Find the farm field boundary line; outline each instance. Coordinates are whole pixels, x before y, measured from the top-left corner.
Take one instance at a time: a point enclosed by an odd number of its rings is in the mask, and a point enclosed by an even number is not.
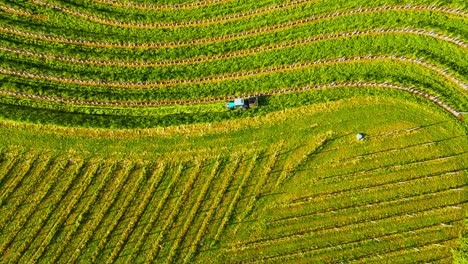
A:
[[[164,28],[171,29],[185,27],[204,26],[241,20],[268,13],[271,13],[277,10],[281,10],[309,3],[317,2],[319,0],[294,0],[277,5],[251,10],[247,12],[240,13],[219,17],[209,19],[189,21],[175,22],[144,23],[123,22],[116,20],[111,20],[70,9],[65,7],[40,0],[31,0],[33,3],[57,10],[67,14],[79,17],[93,22],[111,26],[127,28],[138,28],[151,29]]]
[[[127,2],[111,0],[91,0],[92,2],[109,5],[119,7],[131,8],[135,9],[146,10],[157,10],[161,11],[174,10],[190,9],[202,7],[212,5],[223,3],[231,2],[233,0],[211,0],[197,1],[186,3],[175,4],[161,5],[145,4],[141,3]]]
[[[468,17],[468,13],[462,10],[445,7],[430,6],[424,5],[400,5],[398,6],[384,6],[368,8],[361,8],[320,15],[288,22],[276,25],[259,28],[217,37],[196,39],[184,41],[163,42],[143,43],[119,43],[103,41],[90,41],[82,39],[73,39],[45,34],[26,31],[4,26],[0,26],[0,32],[51,42],[71,44],[91,47],[112,48],[143,49],[173,48],[178,47],[214,43],[221,42],[243,38],[281,31],[281,30],[334,18],[358,14],[363,14],[378,13],[392,11],[426,11],[460,15],[462,17]]]
[[[215,60],[235,58],[257,54],[263,52],[300,46],[328,40],[344,39],[354,37],[358,37],[374,35],[403,34],[426,36],[445,41],[455,44],[465,49],[468,49],[468,44],[456,38],[445,35],[432,31],[428,31],[423,29],[411,28],[380,28],[382,29],[358,30],[341,32],[337,33],[325,34],[277,44],[225,53],[209,56],[201,56],[192,58],[171,60],[153,61],[132,61],[110,60],[82,59],[73,57],[38,53],[16,48],[11,48],[0,45],[0,51],[11,53],[24,56],[67,62],[86,65],[102,66],[137,67],[151,67],[181,65],[188,65],[206,62],[210,62]]]
[[[0,74],[2,74],[39,80],[80,85],[97,86],[105,86],[117,88],[136,89],[140,89],[164,87],[169,87],[178,85],[216,83],[229,80],[236,80],[245,79],[251,77],[262,76],[274,73],[288,72],[294,70],[305,69],[316,66],[324,66],[349,63],[362,62],[384,61],[389,60],[415,64],[431,70],[446,78],[464,90],[468,90],[468,84],[458,79],[451,74],[447,72],[447,69],[442,69],[421,59],[410,58],[402,56],[392,55],[376,55],[371,54],[359,56],[338,58],[334,59],[311,61],[261,68],[254,70],[239,72],[223,75],[216,75],[205,77],[190,79],[178,79],[154,81],[135,82],[123,81],[111,81],[60,77],[22,71],[17,71],[0,67]]]
[[[429,100],[458,118],[464,116],[460,112],[454,109],[437,97],[421,91],[412,87],[407,87],[388,83],[368,82],[349,82],[337,83],[333,82],[333,83],[313,85],[309,85],[295,88],[286,88],[270,91],[251,94],[247,94],[235,96],[228,96],[205,98],[182,100],[156,101],[104,101],[82,100],[47,96],[2,90],[0,90],[0,94],[22,98],[28,99],[77,105],[99,106],[116,107],[150,107],[170,105],[189,105],[222,102],[239,97],[262,96],[275,96],[283,94],[298,92],[305,92],[313,90],[336,88],[370,88],[374,87],[383,88],[406,91],[415,95]]]

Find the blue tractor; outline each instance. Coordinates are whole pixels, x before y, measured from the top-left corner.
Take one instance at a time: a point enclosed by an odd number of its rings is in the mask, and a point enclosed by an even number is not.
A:
[[[229,101],[226,105],[226,107],[230,110],[239,109],[246,110],[250,108],[250,107],[254,107],[258,105],[258,97],[251,97],[249,98],[237,98],[233,100],[235,101]]]

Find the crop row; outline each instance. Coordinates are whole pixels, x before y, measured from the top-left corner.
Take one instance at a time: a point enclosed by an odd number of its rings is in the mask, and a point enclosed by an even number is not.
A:
[[[280,206],[269,209],[270,212],[264,212],[265,217],[269,215],[274,219],[269,220],[273,226],[284,225],[284,221],[293,221],[318,217],[323,217],[322,214],[337,214],[342,211],[346,211],[354,208],[366,208],[364,207],[374,208],[374,206],[387,205],[387,203],[392,203],[396,199],[401,199],[405,200],[409,198],[436,193],[442,192],[447,189],[441,189],[437,187],[438,182],[443,180],[452,181],[450,188],[454,191],[458,192],[458,186],[452,182],[460,182],[456,174],[461,172],[466,173],[466,171],[458,170],[454,172],[445,173],[441,173],[427,177],[420,177],[416,179],[410,179],[386,186],[382,186],[373,188],[363,188],[340,193],[333,197],[318,197],[308,203],[302,203],[301,207],[285,208]],[[422,183],[427,184],[429,187],[436,189],[432,191],[423,190],[413,186]],[[355,201],[358,195],[362,199]],[[414,187],[414,193],[409,190]]]
[[[182,244],[186,237],[188,233],[190,228],[193,228],[194,221],[197,216],[200,212],[201,207],[203,202],[204,202],[208,195],[208,191],[214,179],[217,174],[218,169],[221,164],[217,162],[208,179],[204,183],[201,188],[200,192],[197,197],[191,209],[188,213],[188,216],[182,224],[182,229],[177,234],[167,256],[165,258],[165,263],[173,263],[176,258]]]
[[[102,165],[98,176],[101,180],[98,187],[95,190],[91,198],[84,201],[84,205],[83,209],[79,210],[79,216],[74,220],[74,224],[68,232],[55,251],[53,251],[53,255],[49,258],[49,262],[56,263],[62,255],[64,251],[67,244],[72,240],[76,233],[82,225],[89,213],[92,208],[96,203],[97,200],[102,197],[102,193],[104,189],[109,183],[112,173],[114,164]],[[38,255],[36,253],[29,261],[37,262],[38,260],[44,252]]]
[[[394,183],[403,184],[405,179],[430,178],[442,174],[458,174],[462,171],[468,169],[468,168],[461,169],[457,168],[447,168],[443,171],[439,171],[438,168],[431,168],[432,170],[428,175],[427,172],[422,173],[420,172],[416,173],[410,169],[405,173],[401,172],[388,172],[386,177],[382,179],[375,180],[376,176],[372,175],[363,174],[357,179],[341,179],[338,183],[331,185],[331,183],[329,182],[322,184],[316,184],[320,186],[319,188],[317,185],[316,189],[320,189],[320,193],[308,196],[295,199],[294,202],[305,201],[321,196],[332,196],[349,191],[355,190],[359,190],[363,188],[369,189]],[[369,184],[369,180],[373,182],[372,184]],[[411,176],[405,174],[410,174]]]
[[[453,257],[449,249],[456,248],[458,244],[458,238],[454,238],[452,239],[446,239],[439,241],[434,241],[433,243],[429,243],[425,245],[415,245],[411,247],[407,247],[400,250],[389,251],[382,254],[378,254],[370,255],[366,258],[362,258],[349,262],[352,263],[381,263],[382,259],[389,260],[394,260],[393,263],[400,264],[408,263],[408,261],[419,261],[443,263],[452,263]],[[413,232],[409,232],[409,234],[416,234]],[[458,222],[454,222],[454,224],[459,224]]]
[[[420,51],[427,49],[416,57],[428,56],[432,57],[424,60],[429,63],[437,66],[441,69],[450,67],[449,73],[463,81],[465,64],[462,59],[466,52],[461,49],[454,49],[452,45],[445,45],[439,41],[417,37],[391,36],[386,35],[376,38],[367,37],[363,39],[359,38],[332,43],[322,43],[316,47],[296,48],[290,51],[292,58],[273,60],[273,55],[281,55],[286,54],[284,50],[277,54],[265,54],[248,58],[231,60],[215,63],[208,63],[192,67],[182,66],[170,68],[125,70],[121,68],[117,69],[90,67],[86,71],[83,65],[71,66],[63,63],[43,64],[37,59],[16,61],[13,54],[1,54],[5,59],[4,65],[13,68],[23,69],[30,73],[32,64],[41,71],[53,75],[60,75],[67,78],[87,75],[85,79],[126,79],[133,82],[141,79],[141,73],[148,79],[157,79],[161,78],[190,81],[205,74],[207,79],[214,76],[224,76],[230,72],[237,73],[261,69],[265,69],[265,65],[260,65],[254,59],[261,59],[266,65],[273,64],[286,65],[307,59],[311,61],[321,57],[320,52],[321,48],[336,48],[345,45],[342,55],[349,56],[386,53],[392,46],[383,49],[371,47],[377,42],[384,44],[389,41],[396,41],[395,45],[397,50],[395,56],[406,56],[413,57],[414,48]],[[298,71],[278,72],[274,74],[253,76],[249,78],[228,80],[224,83],[212,82],[202,84],[180,85],[158,89],[150,93],[144,89],[114,89],[111,94],[108,87],[96,87],[81,86],[77,84],[60,84],[48,82],[44,82],[40,85],[33,79],[5,75],[5,87],[10,90],[31,91],[45,95],[58,95],[79,98],[125,98],[130,100],[134,98],[144,98],[148,100],[156,97],[172,99],[192,97],[202,97],[240,93],[244,93],[251,90],[256,91],[263,91],[270,89],[280,88],[291,83],[291,79],[297,78]],[[375,61],[361,66],[363,70],[357,71],[354,67],[346,66],[347,78],[343,77],[344,66],[337,64],[305,68],[300,70],[305,76],[295,85],[314,83],[319,83],[327,81],[352,80],[361,75],[373,75],[374,80],[383,79],[404,83],[409,78],[397,78],[401,75],[391,76],[395,69],[403,67],[420,67],[416,65],[393,62],[382,69],[378,63],[384,63],[379,61]],[[413,71],[409,69],[403,73],[406,77],[413,74],[413,78],[423,82],[426,89],[441,83],[445,92],[447,80],[439,79],[444,76],[432,74],[431,78],[440,78],[430,82],[419,75],[424,71]],[[373,73],[375,66],[379,66],[379,70],[391,71],[388,75],[377,77],[378,73]],[[420,44],[402,48],[408,41],[415,41]],[[327,68],[327,75],[321,76],[316,73],[321,71]],[[337,58],[336,54],[324,54],[322,57]],[[368,54],[364,49],[368,44],[371,50]],[[252,82],[258,82],[257,87],[253,88]],[[433,48],[426,49],[425,45],[433,45]],[[219,67],[214,70],[206,70],[210,67]],[[67,74],[61,72],[66,68]],[[448,95],[443,91],[441,95]],[[222,75],[213,75],[218,73]]]
[[[137,256],[140,252],[143,246],[147,241],[148,236],[159,219],[163,209],[167,204],[166,204],[178,181],[182,173],[183,169],[182,165],[178,165],[180,166],[176,170],[175,175],[173,175],[172,179],[165,189],[164,192],[159,200],[156,208],[151,214],[150,218],[144,227],[143,231],[133,249],[133,252],[127,257],[126,263],[132,263]],[[164,170],[164,175],[167,172]]]
[[[330,135],[327,135],[326,137],[320,140],[320,142],[307,142],[303,148],[304,152],[294,153],[295,155],[287,160],[287,163],[283,167],[279,177],[276,183],[275,187],[278,187],[286,181],[300,169],[310,158],[319,153],[323,149],[330,139]]]
[[[164,243],[164,240],[167,239],[167,234],[176,221],[176,219],[180,213],[182,206],[187,203],[189,193],[191,192],[195,183],[198,179],[200,175],[200,169],[202,164],[198,163],[195,164],[195,168],[191,168],[191,170],[189,178],[185,184],[182,192],[179,196],[169,216],[165,220],[163,224],[160,232],[156,240],[152,244],[152,246],[146,257],[145,261],[149,262],[153,262],[158,255]]]
[[[32,170],[37,163],[40,163],[40,158],[34,154],[28,153],[29,157],[25,157],[20,166],[15,166],[9,175],[12,178],[11,181],[4,185],[4,189],[3,187],[0,196],[0,206],[3,206],[6,202],[8,198],[15,190],[20,184],[28,174],[28,172]]]
[[[166,261],[169,262],[173,261],[177,256],[176,256],[178,252],[179,248],[182,244],[188,233],[190,228],[194,228],[193,227],[195,220],[201,209],[203,204],[207,198],[209,194],[209,189],[213,190],[212,186],[213,182],[218,175],[219,178],[219,169],[222,164],[221,160],[218,159],[215,163],[208,179],[204,183],[196,200],[189,213],[188,217],[183,225],[182,229],[175,239],[173,244],[169,251],[169,255],[167,256]],[[193,241],[189,242],[193,244]]]
[[[150,24],[135,22],[124,22],[116,20],[111,20],[77,11],[61,6],[40,0],[32,0],[33,3],[45,6],[71,15],[80,17],[91,21],[97,23],[113,26],[129,28],[143,28],[147,29],[166,28],[174,29],[180,27],[185,27],[204,26],[212,24],[216,24],[246,19],[266,13],[273,12],[277,10],[285,9],[316,1],[318,0],[294,0],[281,4],[258,9],[254,9],[243,13],[240,13],[219,17],[194,21],[170,22],[148,23]]]
[[[266,164],[262,168],[258,177],[256,183],[254,183],[253,189],[249,190],[250,196],[246,203],[244,208],[239,208],[240,214],[237,215],[236,219],[237,225],[233,232],[233,235],[237,233],[241,227],[241,223],[246,220],[249,215],[251,215],[257,202],[266,191],[266,184],[270,181],[274,182],[269,178],[275,165],[278,161],[281,149],[283,146],[284,142],[281,142],[272,149],[273,153],[269,155]]]
[[[234,216],[234,211],[235,211],[239,201],[245,194],[246,186],[250,180],[252,175],[252,172],[261,153],[257,153],[251,160],[246,171],[242,174],[242,178],[232,200],[231,200],[218,228],[214,237],[214,243],[218,242],[227,224],[231,221]]]
[[[216,4],[225,3],[233,0],[208,0],[188,2],[189,3],[171,4],[161,5],[147,4],[135,2],[131,2],[111,0],[91,0],[91,1],[119,7],[131,8],[145,10],[161,10],[159,11],[168,10],[172,10],[189,9]]]
[[[329,175],[320,175],[320,181],[327,180],[338,179],[360,175],[364,174],[375,173],[381,173],[394,171],[408,167],[408,168],[415,167],[420,165],[427,166],[431,164],[429,163],[436,162],[434,163],[444,162],[448,160],[452,160],[461,156],[463,157],[466,153],[466,151],[461,151],[448,154],[443,154],[435,156],[430,152],[419,153],[419,154],[414,157],[408,157],[409,159],[400,160],[401,156],[396,160],[390,160],[390,163],[384,167],[380,166],[373,165],[370,167],[361,167],[353,169],[350,172],[346,171],[339,171],[339,169],[343,167],[338,165],[334,166],[336,169],[333,174]],[[307,169],[314,170],[319,170],[324,168],[326,166],[314,166]],[[350,162],[349,165],[353,165]]]
[[[461,197],[460,191],[454,190],[446,190],[433,193],[394,199],[386,201],[381,201],[374,203],[368,203],[351,207],[339,208],[335,208],[332,210],[326,210],[305,215],[291,216],[284,218],[268,221],[268,237],[280,236],[286,234],[292,234],[296,231],[308,226],[313,226],[315,231],[320,229],[331,228],[369,221],[374,221],[386,216],[390,216],[405,215],[411,218],[414,213],[429,207],[433,208],[438,207],[455,207],[462,203],[468,202]],[[427,203],[429,199],[432,203]]]
[[[67,205],[60,208],[57,218],[50,229],[48,231],[46,236],[41,239],[39,248],[36,250],[31,258],[33,261],[37,261],[42,255],[45,251],[47,247],[51,242],[58,232],[62,229],[64,224],[69,216],[75,209],[77,205],[81,200],[83,195],[96,179],[96,173],[100,165],[101,164],[93,164],[86,168],[86,172],[82,175],[83,181],[79,187],[78,191],[71,197],[71,199]],[[23,258],[24,256],[22,253],[15,256],[19,258]],[[14,258],[15,262],[21,259]]]
[[[77,182],[77,177],[81,176],[85,168],[82,163],[78,163],[73,166],[68,167],[63,174],[68,176],[67,179],[62,188],[58,189],[56,194],[50,199],[49,204],[44,213],[42,210],[34,221],[35,225],[23,235],[26,236],[20,245],[14,249],[10,249],[9,251],[15,253],[9,257],[18,260],[21,258],[23,252],[26,251],[29,246],[34,240],[55,211],[57,209],[56,206],[60,204],[64,198],[71,190],[73,184]],[[0,250],[3,258],[7,255],[7,250],[16,237],[21,237],[20,232],[25,230],[25,225],[30,219],[25,217],[16,222],[13,230],[10,230],[9,235],[4,241]],[[29,217],[35,212],[29,211],[28,213]]]
[[[201,225],[196,233],[195,238],[191,242],[191,244],[183,260],[184,263],[188,263],[192,261],[198,252],[200,245],[201,247],[203,237],[209,228],[212,223],[212,219],[217,212],[217,210],[225,196],[227,190],[234,178],[237,169],[240,164],[240,157],[232,156],[232,162],[229,168],[225,172],[226,176],[224,178],[212,202],[208,211],[202,221]],[[217,171],[213,174],[219,174],[219,171]]]
[[[49,181],[53,182],[54,181],[46,176],[41,176],[49,167],[53,167],[49,171],[53,177],[54,169],[61,168],[56,166],[52,166],[54,163],[54,158],[50,157],[50,155],[41,155],[42,160],[38,161],[36,166],[29,172],[25,180],[24,179],[19,187],[14,191],[15,195],[6,200],[5,205],[6,206],[2,206],[2,209],[6,209],[6,215],[1,218],[0,224],[0,228],[2,231],[5,226],[17,212],[20,207],[25,204],[32,205],[29,201],[33,200],[32,206],[35,206],[34,202],[38,200],[33,194],[38,194],[42,195],[42,192],[39,192],[39,188],[36,189],[35,187],[40,186],[45,181]],[[60,164],[58,161],[55,163]]]
[[[76,21],[83,24],[95,25],[89,29],[106,28],[116,31],[138,31],[142,32],[161,29],[160,24],[166,25],[167,24],[177,23],[182,28],[187,30],[191,26],[186,24],[195,21],[206,21],[210,26],[230,25],[248,20],[252,20],[256,21],[262,18],[267,18],[274,14],[283,13],[294,10],[300,10],[312,6],[314,2],[299,3],[291,5],[291,2],[287,0],[276,1],[266,0],[261,0],[253,2],[228,1],[220,2],[215,4],[202,6],[195,8],[189,8],[173,10],[152,10],[148,9],[144,10],[132,8],[124,8],[112,5],[107,5],[90,1],[81,1],[77,0],[63,1],[59,0],[49,1],[42,0],[38,2],[32,2],[25,5],[24,8],[38,10],[42,13],[46,13],[51,23],[58,22],[62,24],[70,24]],[[219,20],[219,25],[213,24],[212,20]],[[192,28],[200,27],[197,22]],[[279,6],[286,5],[282,8]],[[164,4],[171,4],[167,2]]]
[[[379,188],[375,188],[370,190],[364,188],[358,191],[346,193],[343,193],[334,197],[317,198],[309,203],[302,203],[301,207],[289,208],[277,207],[281,208],[281,212],[277,214],[274,218],[282,220],[287,220],[293,215],[291,219],[300,219],[319,214],[332,212],[338,210],[342,210],[362,206],[371,206],[401,198],[405,199],[416,196],[425,195],[450,189],[450,190],[459,191],[464,189],[463,185],[452,183],[460,180],[458,179],[451,174],[442,174],[435,177],[417,179],[403,182],[389,187],[394,187],[397,189]],[[452,181],[449,187],[444,188],[440,188],[437,185],[440,180]],[[423,183],[428,185],[426,191],[414,185],[419,183]],[[353,194],[363,196],[359,201],[353,201]],[[410,187],[415,188],[414,192],[410,192]],[[398,189],[398,193],[394,191]]]
[[[306,257],[312,261],[326,259],[337,261],[343,260],[348,261],[367,260],[368,257],[377,256],[380,260],[381,264],[386,255],[393,254],[396,260],[401,260],[405,251],[412,250],[418,250],[418,248],[447,242],[448,241],[454,241],[457,237],[457,228],[452,228],[448,230],[442,226],[437,224],[426,228],[421,228],[402,233],[372,238],[355,243],[350,243],[318,251],[307,249],[297,257]],[[293,254],[291,255],[286,255],[282,260],[294,258],[298,255]],[[438,256],[444,255],[448,252],[439,252]],[[427,260],[426,256],[418,256],[424,260]],[[459,225],[460,221],[450,222]]]
[[[0,167],[0,185],[1,183],[3,187],[4,185],[4,180],[8,178],[7,176],[10,175],[10,171],[17,166],[20,162],[22,158],[22,154],[20,150],[15,150],[11,152],[8,152],[8,154],[3,154],[6,155],[2,157],[2,163]]]
[[[309,233],[304,231],[283,239],[268,240],[261,244],[250,245],[247,247],[244,245],[235,246],[229,252],[237,257],[250,256],[253,250],[257,251],[261,248],[265,251],[267,247],[278,246],[278,242],[283,245],[280,250],[282,253],[275,255],[277,256],[294,255],[300,252],[304,253],[304,250],[311,251],[323,250],[332,247],[338,247],[329,245],[340,245],[352,243],[361,243],[367,240],[386,236],[403,232],[414,229],[426,227],[433,225],[439,225],[444,222],[457,221],[464,218],[460,210],[455,210],[448,207],[441,208],[422,210],[412,215],[414,217],[400,216],[391,216],[382,218],[373,222],[366,222],[348,225],[335,228],[334,227]],[[298,251],[297,248],[303,248]],[[250,247],[255,245],[255,248]],[[327,244],[323,243],[325,240]],[[256,258],[263,258],[259,256]]]
[[[406,34],[432,37],[441,40],[453,43],[463,48],[468,48],[468,44],[456,38],[423,29],[407,28],[382,28],[380,29],[356,30],[339,33],[325,34],[293,41],[285,42],[254,48],[219,54],[208,56],[203,56],[192,58],[170,60],[152,61],[129,61],[111,60],[83,59],[67,56],[46,54],[33,52],[21,49],[5,47],[0,46],[0,51],[11,53],[18,55],[65,62],[78,64],[98,66],[140,67],[153,67],[162,66],[187,65],[205,62],[210,62],[215,60],[235,58],[274,50],[300,46],[326,40],[333,40],[352,37],[375,35],[400,34]]]
[[[133,180],[130,185],[124,187],[130,189],[123,199],[122,203],[119,207],[116,215],[111,218],[109,226],[105,226],[105,234],[100,234],[98,233],[94,235],[98,237],[99,242],[93,253],[91,254],[90,258],[92,262],[96,262],[96,261],[109,241],[111,235],[119,223],[121,218],[123,217],[132,201],[135,199],[135,195],[141,187],[140,183],[142,182],[145,177],[145,170],[142,168],[137,168],[133,167],[131,172],[127,177],[131,179],[136,177],[136,180]],[[110,259],[117,257],[115,256],[110,256]]]
[[[3,5],[0,4],[0,10],[4,11],[5,12],[17,15],[28,17],[30,17],[34,19],[44,20],[44,17],[36,15],[30,12],[24,10],[18,9]]]
[[[323,177],[319,176],[315,185],[311,190],[315,194],[294,199],[289,202],[292,204],[314,199],[318,197],[331,196],[335,195],[344,191],[350,190],[354,188],[360,188],[363,186],[367,188],[377,187],[392,182],[398,182],[405,177],[413,178],[430,176],[432,174],[437,174],[441,169],[429,167],[431,165],[426,162],[425,167],[417,168],[418,173],[411,172],[412,170],[405,171],[407,172],[413,175],[409,176],[405,176],[404,170],[398,170],[387,168],[385,170],[386,177],[381,179],[373,180],[370,183],[368,178],[379,177],[371,172],[362,173],[338,177]],[[412,155],[417,156],[420,152],[434,153],[435,148],[419,148],[419,147],[427,144],[419,144],[418,147],[404,152],[392,151],[388,160],[392,162],[399,162],[398,157],[405,155],[411,156]],[[443,142],[438,145],[437,150],[441,147],[448,148],[454,144],[461,144],[467,138],[463,137],[454,139],[462,139],[460,140],[448,140]],[[444,172],[449,173],[460,169],[460,167],[447,164],[444,169]],[[382,158],[378,159],[378,161],[384,164]],[[349,163],[354,164],[354,168],[359,167],[355,165],[356,163]],[[430,170],[426,170],[426,168],[431,168]],[[414,166],[412,169],[415,170]]]
[[[82,120],[79,126],[88,127],[115,127],[138,128],[173,125],[178,125],[191,123],[210,122],[225,120],[241,117],[252,116],[256,116],[292,107],[339,100],[345,98],[356,97],[381,96],[395,101],[416,101],[420,103],[427,103],[407,93],[390,90],[361,87],[361,89],[324,89],[318,90],[313,93],[291,93],[280,96],[274,96],[268,97],[268,103],[261,108],[250,111],[243,112],[223,111],[221,105],[201,106],[200,107],[208,108],[204,111],[205,115],[201,115],[191,109],[198,110],[198,106],[182,106],[166,108],[154,108],[155,110],[162,109],[161,113],[157,112],[153,112],[151,108],[142,108],[144,116],[137,115],[136,110],[128,109],[128,113],[125,109],[85,108],[81,109],[69,109],[60,105],[51,105],[25,100],[17,101],[11,102],[20,105],[19,107],[11,104],[11,103],[0,105],[1,109],[11,109],[6,112],[2,112],[2,116],[7,119],[20,120],[37,123],[52,124],[59,124],[62,126],[77,126],[71,121],[79,118]],[[93,115],[94,113],[99,114],[106,113],[107,115],[111,114],[114,119],[110,119],[105,116]],[[60,114],[47,110],[47,108],[59,110]],[[4,97],[1,102],[5,102],[8,98]],[[127,116],[132,116],[131,120]],[[429,106],[429,100],[426,105]]]
[[[429,177],[422,176],[414,179],[410,179],[403,181],[399,181],[374,187],[365,188],[367,187],[354,190],[345,191],[336,195],[320,197],[317,197],[313,199],[307,200],[307,202],[303,202],[291,204],[290,206],[298,206],[300,205],[305,206],[308,204],[317,210],[328,210],[327,203],[335,204],[338,208],[343,208],[347,206],[354,206],[357,201],[352,200],[353,194],[355,195],[366,194],[367,196],[358,202],[364,203],[365,201],[372,202],[382,201],[386,199],[386,194],[389,197],[393,197],[397,194],[392,193],[389,188],[394,187],[400,191],[400,195],[405,194],[409,196],[410,188],[414,188],[413,192],[427,193],[427,191],[416,185],[424,181],[428,189],[431,184],[435,185],[431,187],[441,187],[443,186],[435,186],[440,179],[444,179],[448,181],[445,183],[453,188],[461,186],[458,179],[452,175],[453,173],[432,175]]]
[[[102,254],[103,250],[109,241],[111,235],[120,223],[120,221],[127,211],[131,203],[135,198],[138,191],[141,187],[141,183],[145,177],[146,172],[144,168],[140,168],[135,171],[135,175],[131,175],[128,177],[136,177],[136,180],[132,181],[132,186],[129,185],[130,189],[123,202],[119,207],[117,214],[112,218],[112,221],[109,226],[106,226],[106,231],[104,235],[100,237],[99,243],[97,247],[91,256],[91,261],[95,262],[98,256]],[[120,246],[115,247],[110,256],[108,256],[107,261],[111,261],[115,260],[117,256],[120,252]]]
[[[142,89],[174,86],[179,85],[196,84],[215,83],[230,80],[235,80],[275,73],[291,71],[312,67],[320,66],[324,66],[336,64],[346,64],[358,62],[360,63],[372,61],[395,61],[405,63],[416,64],[434,72],[450,81],[463,89],[468,89],[468,84],[448,73],[446,69],[442,69],[437,66],[420,59],[411,58],[393,55],[374,55],[370,55],[321,60],[303,62],[286,65],[275,66],[257,69],[250,71],[237,72],[223,75],[218,75],[206,77],[190,79],[177,79],[154,81],[141,81],[137,82],[121,81],[112,81],[96,80],[72,78],[46,75],[23,71],[17,71],[4,68],[0,68],[0,73],[2,74],[34,79],[63,83],[93,86],[101,86],[131,89]]]
[[[113,190],[109,196],[104,199],[103,204],[99,206],[100,209],[95,217],[90,221],[89,225],[82,228],[87,231],[84,231],[83,237],[79,237],[71,256],[69,257],[68,261],[73,262],[77,261],[84,248],[86,247],[91,239],[95,234],[99,227],[102,223],[105,216],[109,214],[110,209],[115,203],[119,194],[121,195],[123,191],[123,187],[128,180],[130,174],[133,167],[129,162],[125,161],[118,165],[120,166],[117,172],[114,172],[112,176],[113,176],[114,180],[111,185]]]
[[[382,6],[378,7],[362,8],[337,12],[320,16],[314,16],[309,18],[292,21],[272,26],[268,26],[217,37],[195,39],[183,41],[143,43],[120,43],[105,41],[93,41],[82,39],[74,39],[57,36],[53,36],[48,34],[36,33],[4,26],[0,27],[0,32],[52,42],[85,46],[109,48],[149,49],[162,48],[171,48],[221,42],[254,36],[267,33],[272,33],[291,28],[330,19],[358,14],[367,14],[394,11],[427,11],[459,15],[463,17],[467,17],[468,13],[460,10],[444,7],[428,6],[397,5],[399,6]]]
[[[163,175],[164,165],[160,164],[158,169],[153,172],[151,179],[150,187],[146,191],[144,195],[143,199],[139,205],[135,215],[133,215],[130,221],[126,227],[125,230],[120,237],[111,254],[111,258],[108,259],[111,260],[113,256],[118,256],[134,229],[148,205],[155,192],[161,181]]]
[[[147,107],[154,106],[195,104],[221,102],[241,96],[241,97],[256,96],[274,96],[287,93],[302,92],[313,90],[323,89],[351,87],[377,87],[381,88],[401,90],[409,92],[415,95],[423,97],[436,104],[458,118],[462,118],[462,114],[437,97],[421,91],[412,87],[407,87],[386,83],[364,82],[347,82],[343,83],[338,83],[324,84],[294,88],[289,88],[265,92],[259,93],[251,93],[243,95],[208,98],[204,98],[187,100],[136,102],[132,101],[128,102],[115,102],[92,101],[58,98],[49,96],[33,95],[27,94],[20,92],[11,92],[2,90],[0,93],[4,95],[30,99],[37,99],[54,102],[67,103],[82,105],[103,106],[121,106],[133,107],[142,106]]]

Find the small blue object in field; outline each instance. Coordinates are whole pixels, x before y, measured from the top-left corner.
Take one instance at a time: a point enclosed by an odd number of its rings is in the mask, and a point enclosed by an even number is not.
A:
[[[358,133],[356,136],[357,140],[363,140],[364,138],[364,134]]]

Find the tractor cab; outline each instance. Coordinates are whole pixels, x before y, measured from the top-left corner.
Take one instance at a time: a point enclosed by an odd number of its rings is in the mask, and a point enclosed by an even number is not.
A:
[[[226,107],[230,110],[239,109],[246,110],[250,108],[250,107],[254,107],[258,105],[258,97],[252,97],[248,98],[235,98],[234,101],[229,101],[226,105]]]

